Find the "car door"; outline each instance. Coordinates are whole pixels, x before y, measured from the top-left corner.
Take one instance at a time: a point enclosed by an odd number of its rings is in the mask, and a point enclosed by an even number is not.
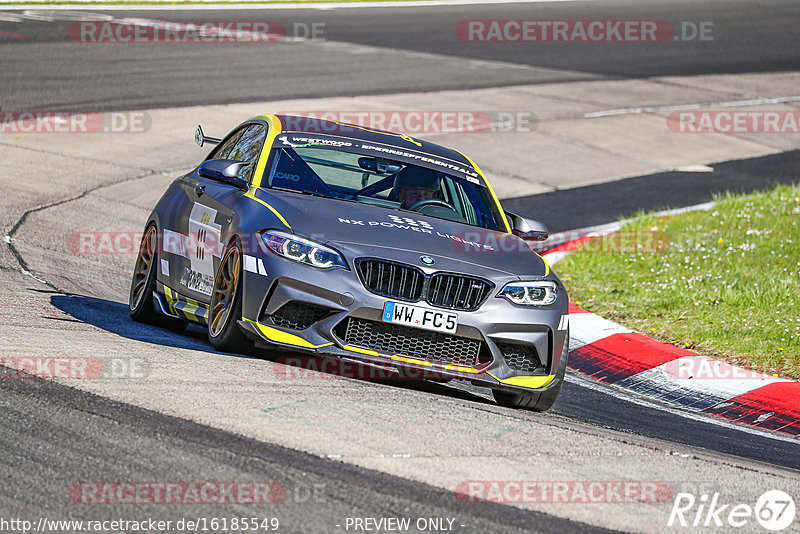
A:
[[[210,301],[215,274],[228,241],[233,203],[245,192],[233,185],[201,176],[195,170],[184,178],[182,186],[188,200],[176,222],[186,236],[185,254],[177,259],[179,264],[174,266],[176,275],[173,279],[177,284],[176,290],[183,295],[206,304]],[[250,182],[255,165],[266,137],[266,127],[258,122],[241,127],[219,145],[206,159],[228,159],[247,162],[238,175]]]

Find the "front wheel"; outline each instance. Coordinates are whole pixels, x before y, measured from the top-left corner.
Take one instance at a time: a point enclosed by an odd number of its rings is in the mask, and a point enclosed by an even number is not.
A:
[[[251,345],[238,326],[238,322],[242,317],[242,265],[240,248],[237,242],[232,242],[223,256],[215,278],[209,310],[208,331],[208,336],[211,343],[216,349],[225,352],[247,352]]]
[[[523,394],[513,393],[497,390],[493,390],[493,395],[497,403],[502,406],[507,407],[528,409],[533,411],[542,412],[550,409],[555,402],[560,392],[565,377],[569,352],[569,333],[567,333],[561,357],[554,381],[557,384],[545,391],[540,393]]]

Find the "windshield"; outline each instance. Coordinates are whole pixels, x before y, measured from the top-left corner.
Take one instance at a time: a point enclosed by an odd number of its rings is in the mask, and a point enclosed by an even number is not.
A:
[[[262,187],[280,188],[304,193],[409,211],[493,230],[505,231],[498,208],[487,188],[472,181],[457,177],[445,172],[397,160],[363,154],[350,147],[294,146],[277,148],[271,168],[262,183]]]

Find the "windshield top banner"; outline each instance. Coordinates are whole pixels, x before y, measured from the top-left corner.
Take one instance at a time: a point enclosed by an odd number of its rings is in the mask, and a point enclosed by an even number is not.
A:
[[[461,178],[478,185],[484,185],[475,169],[462,163],[430,154],[360,139],[314,134],[280,134],[275,141],[274,147],[279,148],[284,147],[299,148],[303,147],[322,148],[352,152],[375,157],[400,161],[429,168]]]

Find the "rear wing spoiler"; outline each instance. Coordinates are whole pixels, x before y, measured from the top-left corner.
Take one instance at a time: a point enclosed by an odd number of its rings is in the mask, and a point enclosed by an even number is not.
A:
[[[201,148],[205,143],[214,144],[219,144],[221,141],[221,139],[212,137],[207,137],[204,133],[201,126],[198,124],[195,134],[195,141]]]

